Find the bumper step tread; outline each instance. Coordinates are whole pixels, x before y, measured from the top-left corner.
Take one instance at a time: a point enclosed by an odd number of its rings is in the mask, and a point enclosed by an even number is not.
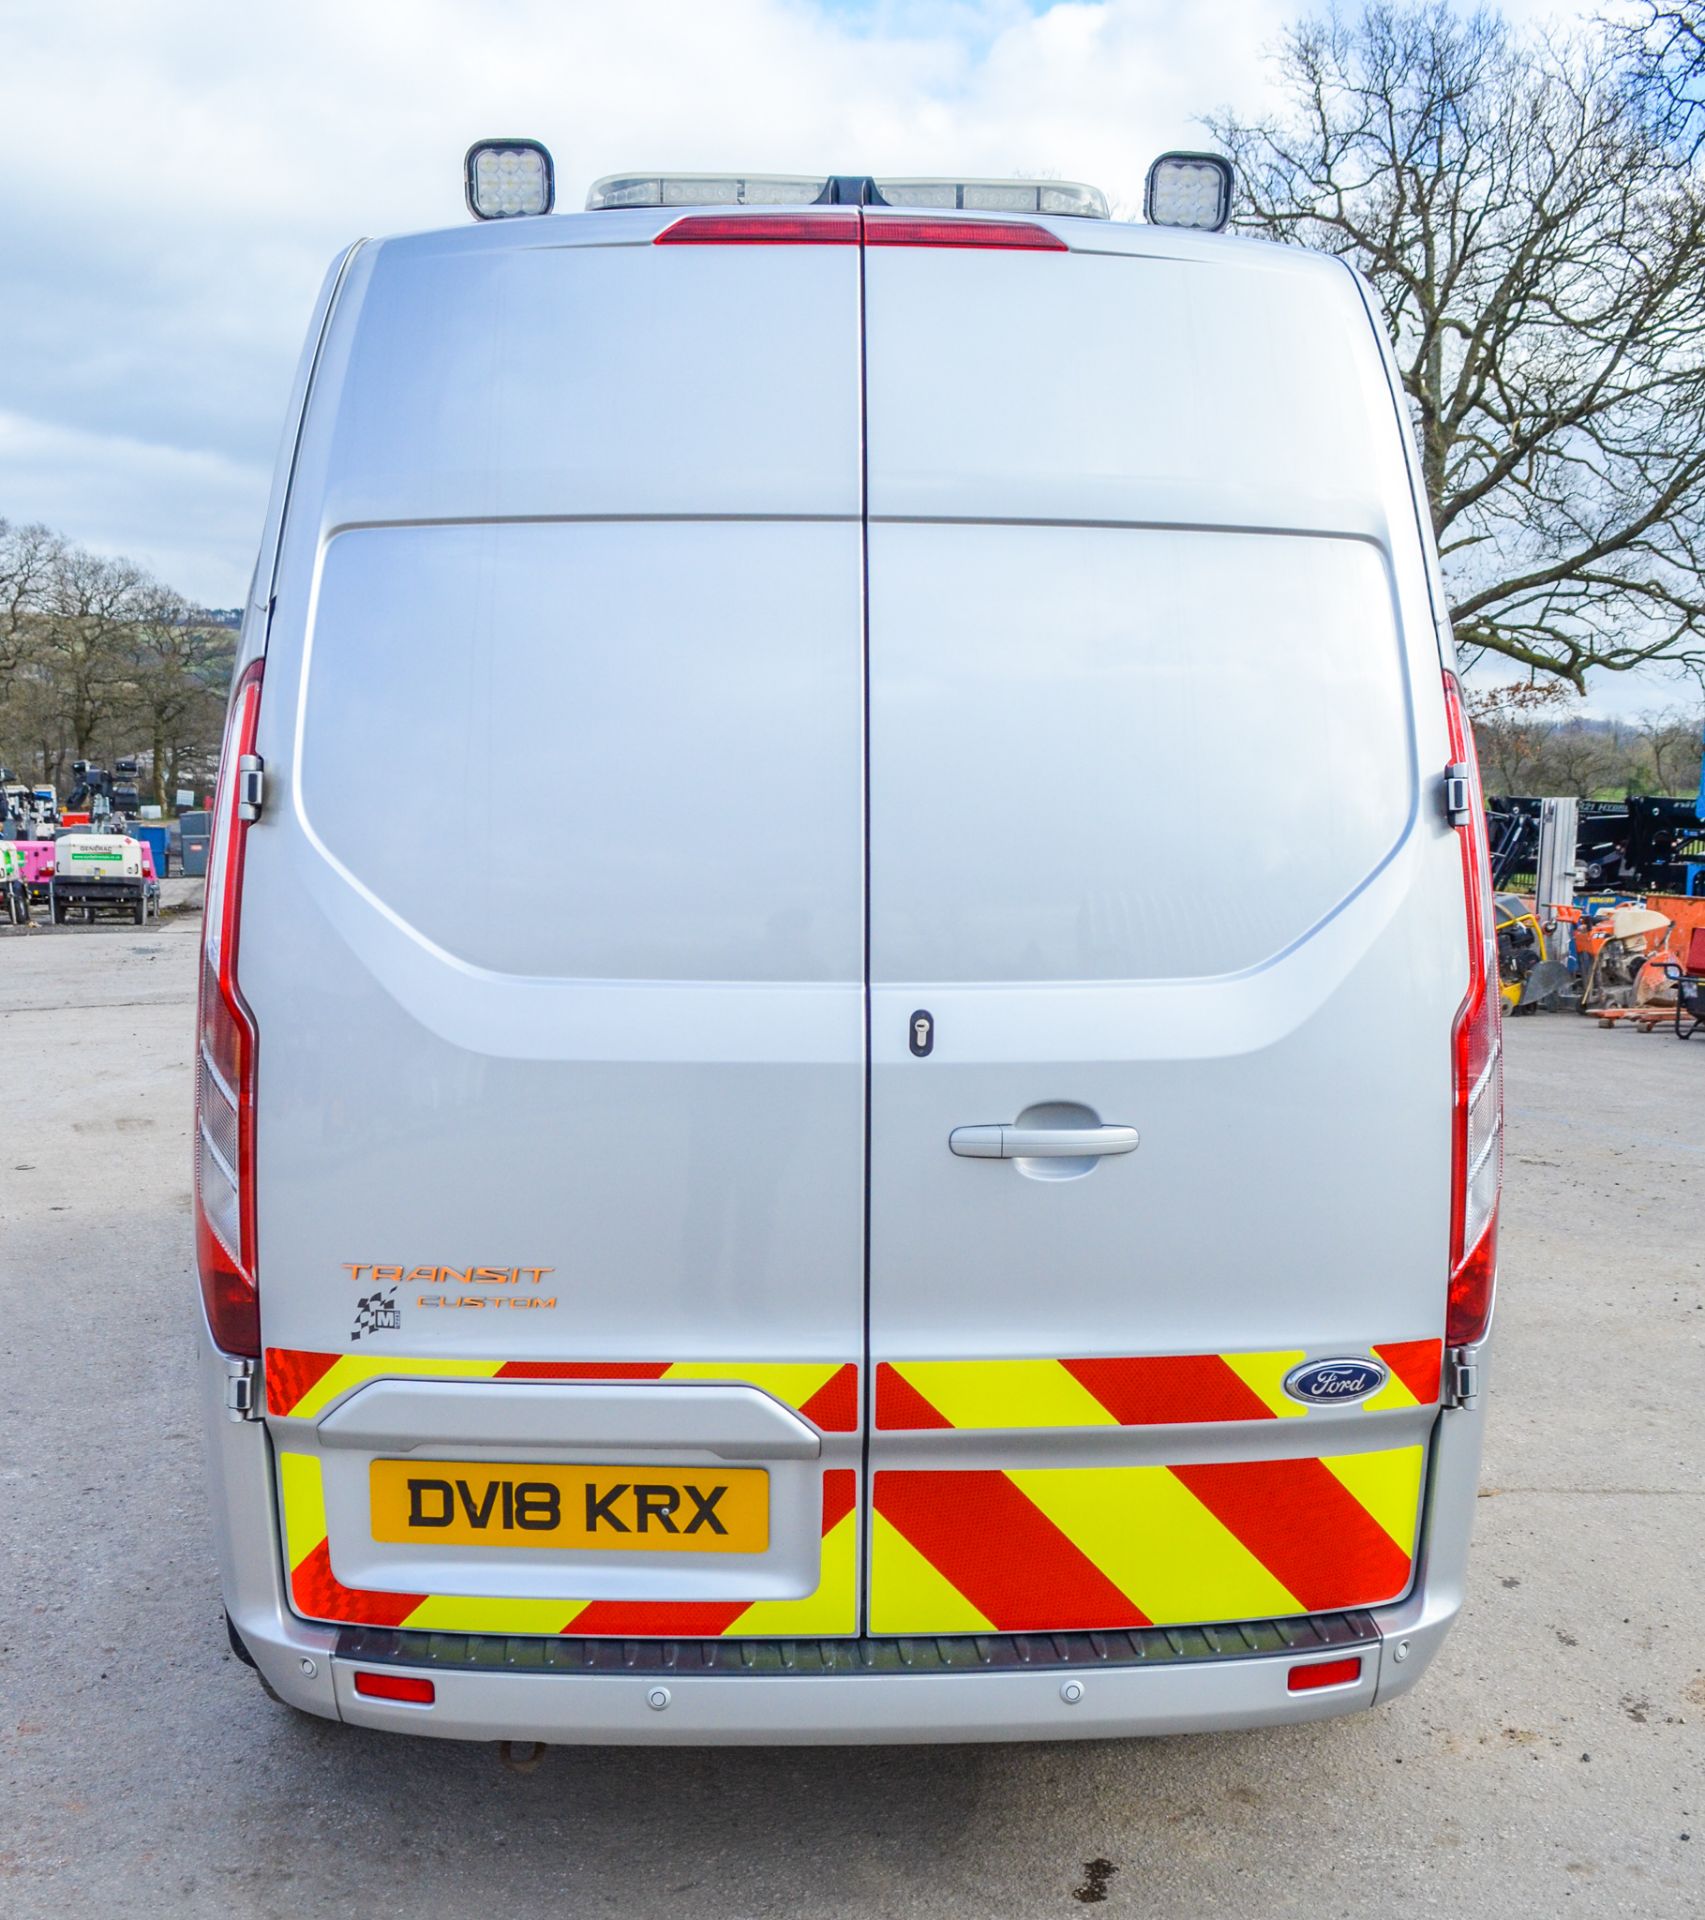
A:
[[[359,1627],[340,1629],[335,1657],[367,1664],[489,1672],[660,1675],[801,1675],[1130,1667],[1349,1650],[1379,1645],[1380,1633],[1369,1612],[1359,1611],[1196,1627],[1088,1632],[805,1640],[684,1639],[662,1640],[488,1635]]]

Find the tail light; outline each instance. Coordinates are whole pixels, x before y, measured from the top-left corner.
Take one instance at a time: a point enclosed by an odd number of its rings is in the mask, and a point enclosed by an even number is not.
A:
[[[1485,1337],[1492,1310],[1503,1150],[1501,1003],[1485,818],[1473,739],[1455,676],[1445,675],[1445,692],[1452,761],[1466,770],[1468,819],[1456,828],[1460,844],[1470,963],[1470,985],[1455,1022],[1452,1041],[1454,1092],[1452,1178],[1451,1257],[1447,1315],[1447,1345],[1470,1345]]]
[[[254,754],[263,668],[258,660],[238,680],[227,722],[208,863],[199,1003],[199,1053],[197,1083],[196,1231],[199,1274],[209,1325],[217,1347],[234,1355],[259,1357],[259,1318],[255,1263],[254,1097],[256,1028],[237,985],[240,894],[248,823],[241,814],[240,769],[245,756]]]

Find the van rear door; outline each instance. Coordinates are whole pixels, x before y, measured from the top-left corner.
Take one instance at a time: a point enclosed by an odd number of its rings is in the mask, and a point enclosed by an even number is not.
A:
[[[864,1214],[863,735],[858,247],[655,246],[656,216],[611,214],[423,236],[357,251],[321,347],[292,487],[261,699],[267,805],[248,842],[240,978],[258,1023],[258,1251],[266,1380],[292,1604],[309,1618],[407,1628],[585,1636],[856,1631]]]
[[[1438,1402],[1450,1194],[1450,1030],[1466,981],[1458,847],[1428,798],[1446,758],[1439,666],[1399,429],[1378,349],[1351,277],[1332,263],[1167,235],[1128,237],[1065,221],[1071,252],[888,245],[867,213],[872,1061],[871,1360],[874,1371],[869,1627],[879,1635],[1101,1629],[1263,1619],[1385,1602],[1409,1585],[1428,1436]]]

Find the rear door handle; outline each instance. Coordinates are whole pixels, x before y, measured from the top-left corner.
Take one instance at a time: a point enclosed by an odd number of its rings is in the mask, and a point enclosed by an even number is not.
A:
[[[978,1125],[955,1128],[949,1135],[949,1146],[955,1156],[994,1159],[1037,1158],[1076,1158],[1123,1154],[1135,1150],[1140,1140],[1136,1129],[1127,1125],[1107,1124],[1084,1128],[1025,1128],[1009,1125]]]

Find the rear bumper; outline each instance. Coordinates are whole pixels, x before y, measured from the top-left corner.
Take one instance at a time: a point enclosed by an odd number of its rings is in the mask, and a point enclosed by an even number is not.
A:
[[[1407,1690],[1427,1668],[1461,1606],[1479,1466],[1482,1420],[1478,1407],[1441,1414],[1432,1453],[1417,1579],[1406,1600],[1359,1617],[1353,1643],[1169,1660],[1119,1658],[1110,1635],[1106,1656],[1058,1658],[1040,1635],[1035,1663],[957,1670],[888,1663],[863,1670],[813,1670],[802,1660],[791,1671],[707,1671],[685,1663],[649,1662],[638,1643],[620,1666],[517,1671],[466,1663],[467,1640],[451,1635],[425,1664],[411,1665],[393,1649],[357,1658],[361,1637],[299,1619],[287,1605],[271,1459],[263,1425],[229,1420],[223,1412],[224,1370],[202,1327],[201,1389],[224,1598],[231,1621],[261,1672],[281,1698],[305,1711],[366,1726],[447,1738],[533,1740],[556,1744],[838,1744],[1084,1738],[1205,1732],[1324,1719],[1383,1702]],[[355,1673],[374,1668],[432,1678],[437,1696],[430,1708],[376,1700],[355,1693]],[[1363,1657],[1356,1681],[1311,1692],[1289,1692],[1291,1667],[1352,1651]]]

